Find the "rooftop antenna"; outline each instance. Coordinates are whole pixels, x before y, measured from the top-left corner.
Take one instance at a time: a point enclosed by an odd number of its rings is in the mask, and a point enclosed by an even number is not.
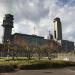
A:
[[[34,26],[34,36],[35,34],[35,24]]]

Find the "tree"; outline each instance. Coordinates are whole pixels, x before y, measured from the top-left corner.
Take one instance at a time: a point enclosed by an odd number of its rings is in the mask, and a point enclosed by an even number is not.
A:
[[[24,56],[22,55],[25,53],[25,56],[29,59],[31,59],[32,47],[33,46],[29,43],[27,43],[25,39],[18,35],[16,35],[14,39],[14,42],[13,43],[16,47],[18,51],[16,54],[19,53],[19,57],[20,56]],[[21,52],[19,52],[19,51],[20,51]],[[25,51],[25,52],[24,52],[24,51]]]
[[[41,59],[42,50],[40,46],[38,47],[36,47],[35,50],[37,52],[39,60]]]
[[[2,58],[4,51],[3,53],[4,49],[4,45],[2,44],[0,44],[0,55]]]
[[[58,52],[61,47],[61,46],[57,41],[53,40],[47,40],[47,42],[46,43],[42,45],[42,48],[47,56],[48,56],[49,61],[50,59],[50,57],[51,53]]]

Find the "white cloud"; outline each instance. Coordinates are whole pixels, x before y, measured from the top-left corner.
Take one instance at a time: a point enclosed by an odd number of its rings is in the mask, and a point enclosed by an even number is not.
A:
[[[68,1],[64,2],[64,0],[0,0],[0,24],[1,26],[3,18],[6,13],[10,13],[14,15],[14,26],[13,33],[18,32],[30,34],[33,34],[34,30],[34,24],[35,26],[36,31],[35,29],[36,34],[41,35],[46,37],[48,34],[49,28],[52,34],[53,32],[53,20],[55,17],[59,17],[60,18],[62,23],[63,39],[68,39],[74,41],[75,39],[75,33],[74,35],[75,29],[74,30],[75,26],[75,14],[74,16],[75,12],[75,1],[73,0]],[[0,32],[1,30],[0,37],[0,42],[1,42],[3,34],[3,28],[0,26]]]

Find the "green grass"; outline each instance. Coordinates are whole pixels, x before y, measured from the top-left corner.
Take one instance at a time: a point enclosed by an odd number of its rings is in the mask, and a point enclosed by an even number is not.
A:
[[[55,68],[60,68],[72,66],[75,66],[75,62],[69,61],[61,61],[53,60],[49,60],[45,59],[47,60],[44,59],[38,60],[38,58],[35,58],[37,57],[30,59],[32,60],[27,60],[29,59],[22,57],[17,58],[19,59],[15,58],[16,59],[12,60],[11,56],[10,58],[1,58],[0,61],[0,71],[3,65],[4,71],[7,67],[8,71],[10,68],[12,71],[12,68],[17,69],[24,69],[22,70],[27,69],[35,69],[33,70],[38,69],[42,69]]]

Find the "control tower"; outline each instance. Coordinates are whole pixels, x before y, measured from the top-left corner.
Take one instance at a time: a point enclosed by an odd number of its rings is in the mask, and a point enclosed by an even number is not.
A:
[[[13,25],[13,19],[14,21],[13,15],[9,14],[6,14],[4,18],[2,26],[3,26],[4,30],[3,43],[4,44],[8,42],[9,41],[11,41],[11,36]]]

